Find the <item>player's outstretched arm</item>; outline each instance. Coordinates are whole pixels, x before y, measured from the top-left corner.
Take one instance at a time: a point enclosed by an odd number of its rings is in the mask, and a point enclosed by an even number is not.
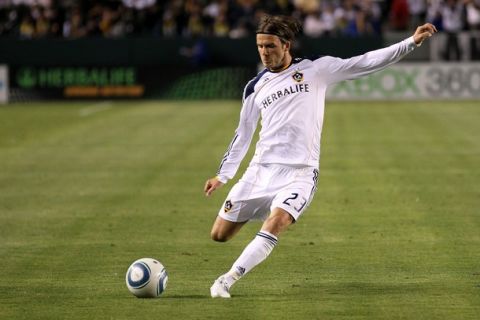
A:
[[[347,59],[343,59],[327,56],[321,57],[314,62],[319,72],[329,85],[338,82],[345,80],[352,80],[381,70],[398,61],[417,47],[426,39],[432,36],[437,30],[434,25],[427,23],[418,27],[413,35],[402,41],[384,48],[368,52],[364,54]]]
[[[419,45],[425,40],[433,35],[437,31],[436,27],[433,24],[427,23],[423,25],[418,27],[417,28],[413,36],[415,44],[418,46]]]
[[[223,184],[217,177],[213,177],[215,178],[208,179],[205,184],[204,191],[206,195],[206,196],[210,196],[216,189],[224,185]]]

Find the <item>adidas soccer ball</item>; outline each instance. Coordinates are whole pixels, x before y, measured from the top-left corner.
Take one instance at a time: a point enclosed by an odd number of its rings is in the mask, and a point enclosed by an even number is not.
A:
[[[134,295],[140,298],[155,298],[160,296],[166,288],[168,280],[168,275],[164,266],[157,260],[150,258],[144,258],[134,261],[126,272],[126,284],[129,291]]]

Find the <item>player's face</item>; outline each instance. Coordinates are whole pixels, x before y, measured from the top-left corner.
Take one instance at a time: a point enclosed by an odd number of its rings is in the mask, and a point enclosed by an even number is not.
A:
[[[258,51],[262,62],[264,66],[268,69],[272,71],[278,71],[283,69],[289,65],[291,58],[289,51],[290,47],[290,42],[282,43],[279,37],[275,35],[265,34],[257,34],[256,39]]]

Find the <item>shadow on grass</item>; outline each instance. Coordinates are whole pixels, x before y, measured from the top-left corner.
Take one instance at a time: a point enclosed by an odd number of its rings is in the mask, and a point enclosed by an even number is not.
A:
[[[272,292],[267,290],[263,291],[247,292],[243,291],[232,293],[232,297],[247,299],[257,299],[261,298],[266,299],[279,299],[296,297],[302,294],[304,297],[333,296],[384,296],[407,295],[412,296],[425,294],[435,289],[430,289],[431,284],[427,283],[383,283],[361,282],[338,282],[336,283],[319,283],[307,285],[300,285],[296,284],[282,289],[277,292]]]
[[[291,289],[285,288],[276,292],[268,291],[270,290],[248,292],[241,290],[232,293],[232,298],[261,300],[275,300],[296,297],[300,294],[311,297],[321,295],[326,296],[333,296],[342,295],[346,296],[365,295],[379,296],[398,295],[407,295],[424,294],[428,292],[428,284],[422,283],[403,283],[393,284],[365,282],[340,282],[336,283],[322,283],[312,284],[307,286],[303,285],[292,285]],[[161,299],[169,299],[173,300],[180,299],[188,299],[195,300],[199,299],[206,300],[231,300],[229,299],[212,299],[209,294],[175,294],[162,296]]]
[[[196,295],[188,294],[184,294],[186,295],[167,295],[160,298],[163,299],[213,299],[208,295],[202,295],[198,294]]]

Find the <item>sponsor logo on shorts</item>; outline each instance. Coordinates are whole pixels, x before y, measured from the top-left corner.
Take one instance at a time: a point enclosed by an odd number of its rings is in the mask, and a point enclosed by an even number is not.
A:
[[[225,203],[224,207],[224,211],[225,213],[229,212],[232,208],[233,206],[232,202],[229,200],[228,199]]]

